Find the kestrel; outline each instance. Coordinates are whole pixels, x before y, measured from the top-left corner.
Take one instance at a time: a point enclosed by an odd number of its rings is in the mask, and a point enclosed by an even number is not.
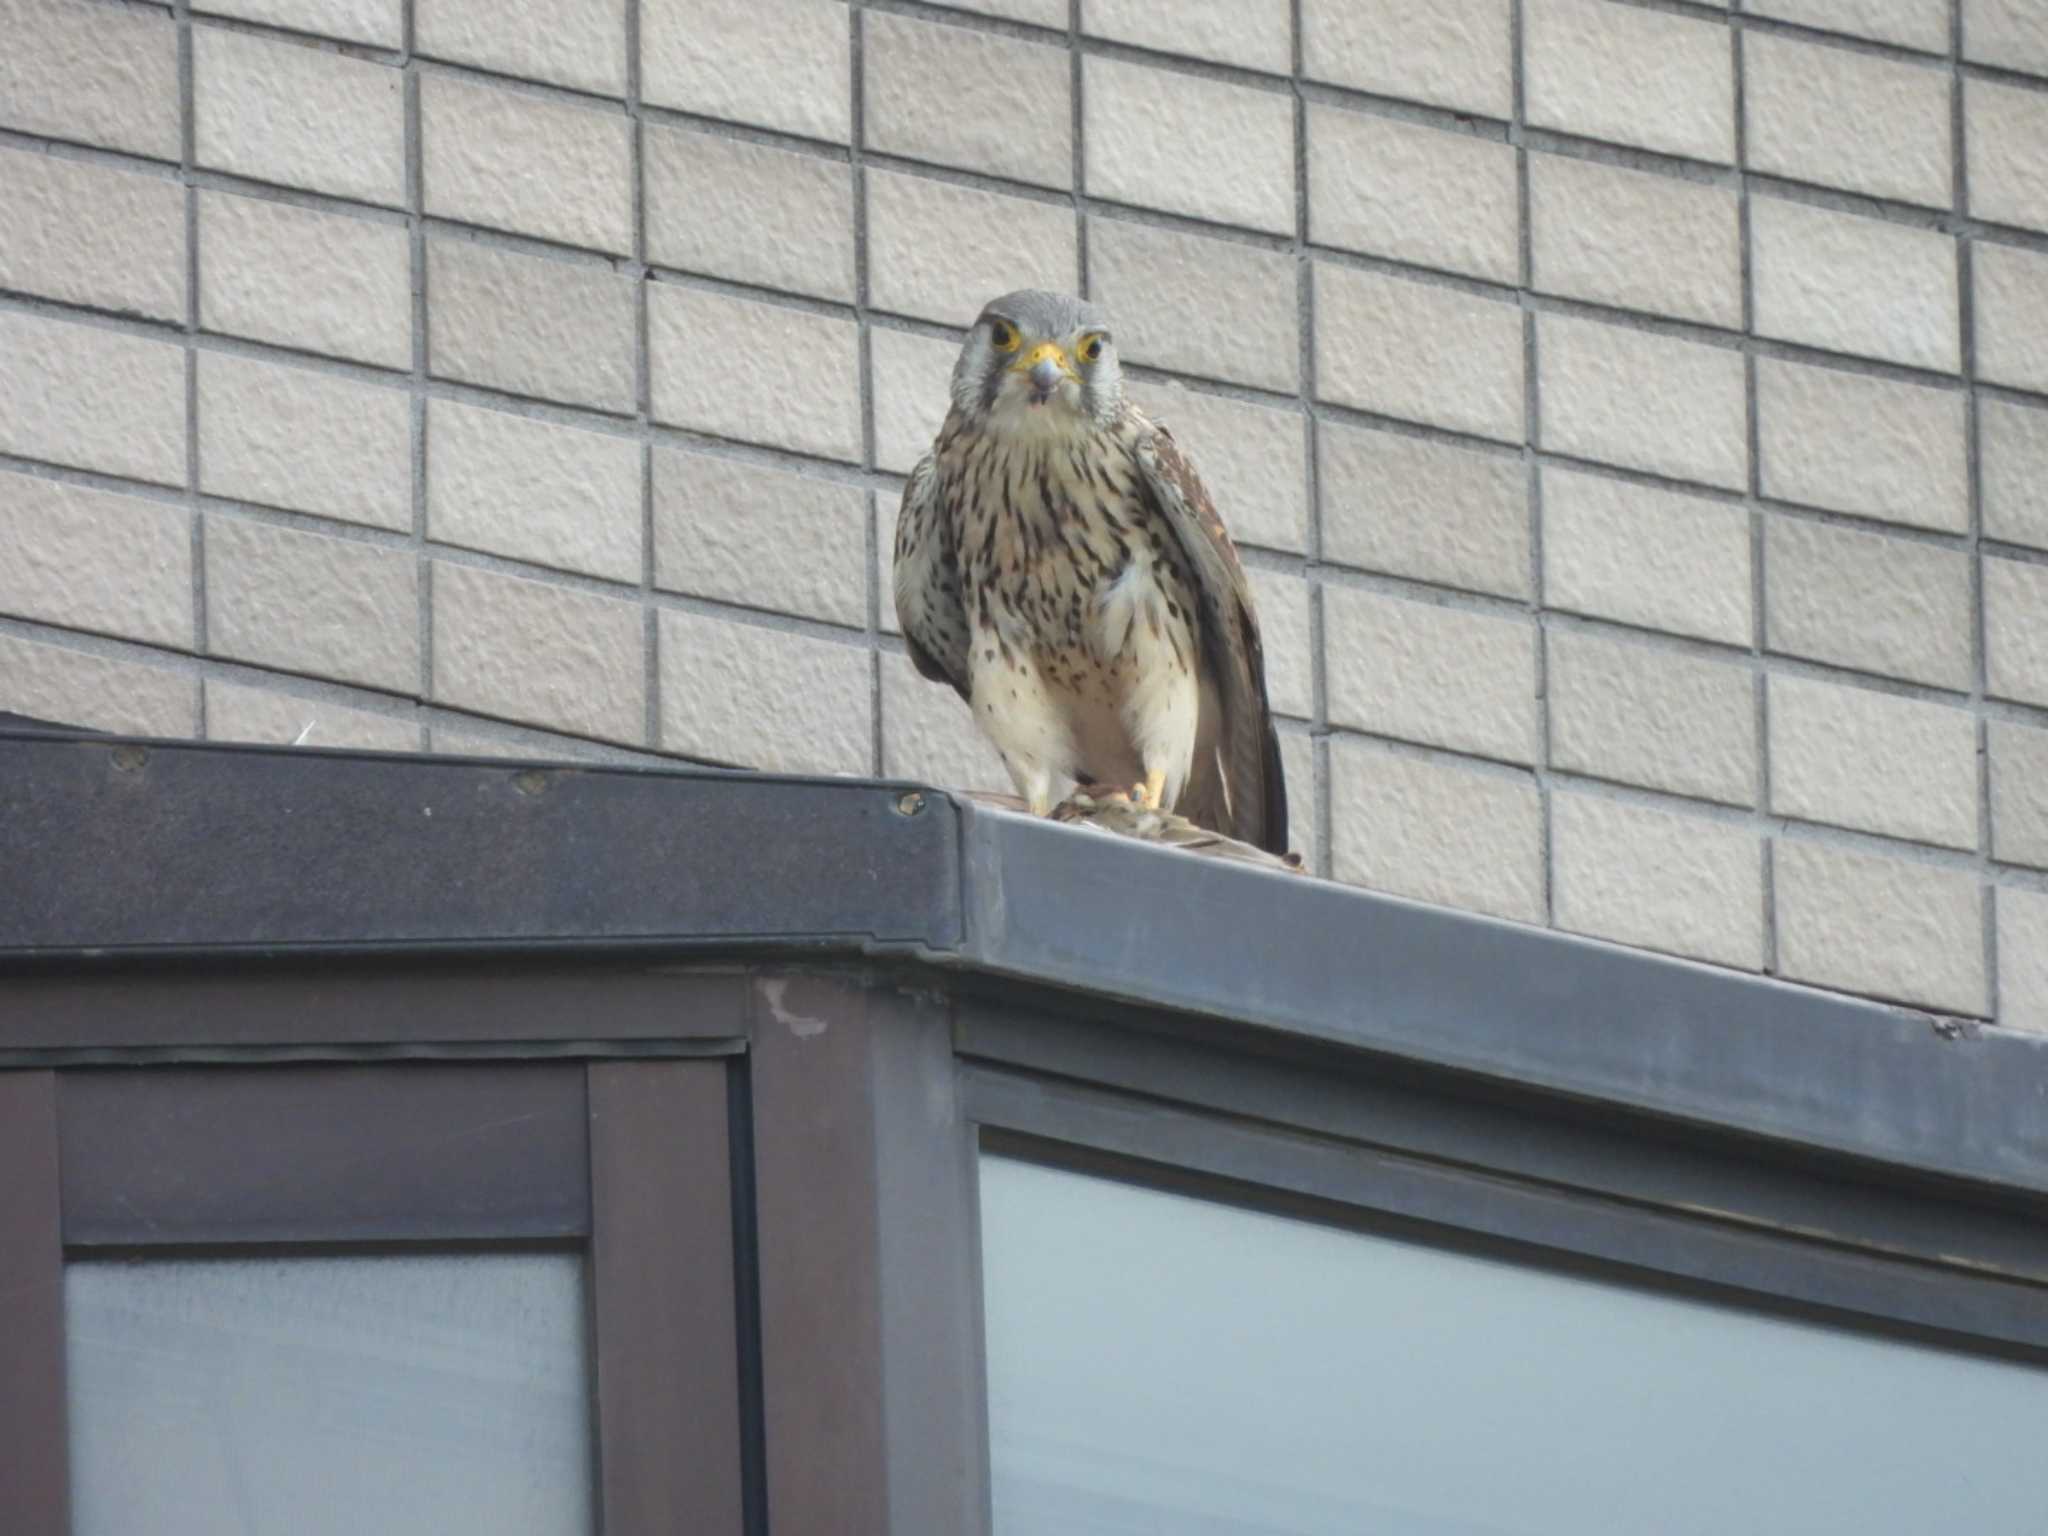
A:
[[[1114,339],[1103,311],[1070,296],[1024,290],[991,301],[971,328],[952,375],[951,406],[932,450],[917,464],[904,491],[894,558],[895,603],[911,657],[923,676],[950,684],[968,704],[1032,812],[1045,815],[1081,786],[1130,786],[1143,807],[1177,812],[1200,826],[1278,854],[1286,852],[1286,792],[1266,692],[1259,630],[1244,571],[1207,491],[1173,437],[1125,400]]]

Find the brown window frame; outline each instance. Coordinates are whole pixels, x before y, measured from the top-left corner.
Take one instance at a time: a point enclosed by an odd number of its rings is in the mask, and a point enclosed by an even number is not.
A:
[[[445,1250],[474,1245],[571,1248],[585,1256],[593,1397],[593,1501],[603,1531],[746,1531],[742,1470],[729,1058],[413,1062],[323,1061],[0,1071],[0,1217],[0,1291],[9,1297],[0,1346],[0,1510],[10,1531],[64,1536],[70,1518],[62,1267],[71,1258],[202,1253]]]

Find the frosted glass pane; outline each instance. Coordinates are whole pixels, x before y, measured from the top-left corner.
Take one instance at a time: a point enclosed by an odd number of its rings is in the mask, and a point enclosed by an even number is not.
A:
[[[456,1533],[569,1536],[594,1530],[582,1260],[575,1254],[463,1254],[70,1263],[65,1272],[74,1536],[446,1536]]]
[[[999,1158],[980,1165],[992,1449],[997,1536],[1356,1536],[1585,1536],[1596,1531],[1705,1536],[1835,1532],[2037,1536],[2048,1527],[2048,1372],[1301,1222]]]

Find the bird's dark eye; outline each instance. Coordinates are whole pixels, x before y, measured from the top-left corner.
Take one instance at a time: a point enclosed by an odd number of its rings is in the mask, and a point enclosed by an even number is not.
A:
[[[1085,363],[1093,364],[1102,357],[1106,337],[1101,333],[1092,333],[1083,340],[1077,349],[1077,355]]]
[[[1005,321],[998,319],[992,322],[990,334],[993,347],[1000,352],[1010,352],[1016,350],[1020,343],[1020,337],[1015,327]]]

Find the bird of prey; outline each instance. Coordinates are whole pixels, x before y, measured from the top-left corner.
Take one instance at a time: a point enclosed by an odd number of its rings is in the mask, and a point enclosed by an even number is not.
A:
[[[969,332],[952,375],[951,406],[933,448],[915,467],[904,493],[893,561],[896,607],[913,663],[925,677],[950,684],[967,703],[1033,814],[1047,815],[1079,787],[1128,786],[1142,808],[1176,813],[1199,826],[1277,854],[1286,852],[1286,793],[1265,688],[1261,640],[1245,575],[1208,492],[1172,436],[1125,400],[1115,344],[1104,312],[1071,296],[1025,290],[990,301]]]

